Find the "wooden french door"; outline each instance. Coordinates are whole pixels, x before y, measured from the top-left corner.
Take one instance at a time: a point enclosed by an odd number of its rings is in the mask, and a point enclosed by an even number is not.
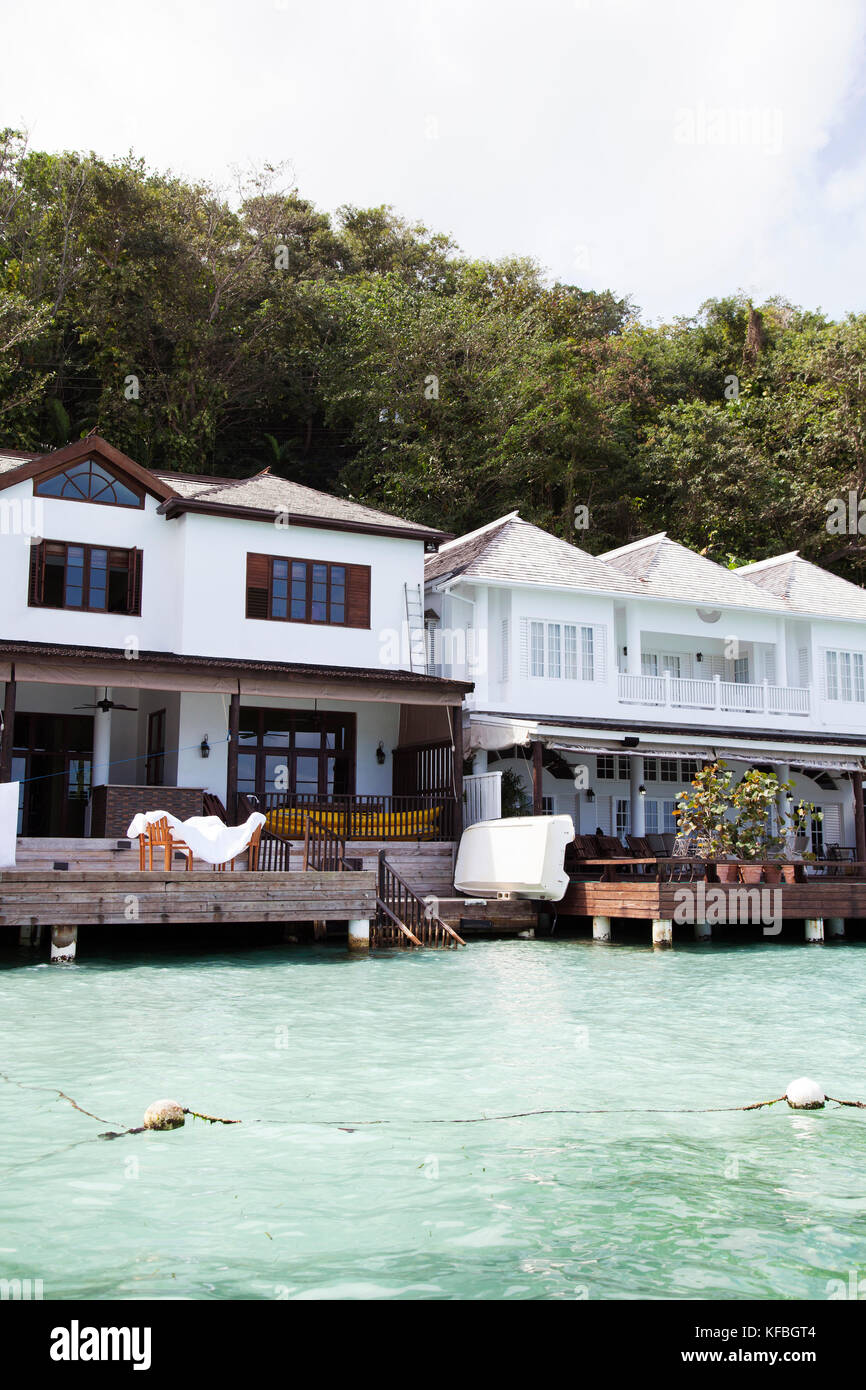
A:
[[[13,759],[15,774],[23,783],[19,817],[22,834],[26,836],[83,836],[85,812],[90,790],[93,737],[93,716],[17,713],[15,720]]]
[[[239,728],[238,793],[263,796],[267,793],[292,792],[323,796],[354,793],[355,787],[356,717],[328,712],[274,710],[241,706]]]

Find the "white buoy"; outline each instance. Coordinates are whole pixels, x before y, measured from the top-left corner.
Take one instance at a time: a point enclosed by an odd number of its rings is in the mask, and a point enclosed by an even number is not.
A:
[[[183,1108],[176,1102],[172,1100],[160,1100],[150,1105],[144,1113],[144,1129],[168,1130],[183,1126],[185,1121]]]
[[[814,1081],[806,1077],[802,1077],[790,1082],[787,1088],[785,1097],[790,1108],[798,1109],[814,1109],[823,1108],[825,1104],[825,1095],[821,1087]]]

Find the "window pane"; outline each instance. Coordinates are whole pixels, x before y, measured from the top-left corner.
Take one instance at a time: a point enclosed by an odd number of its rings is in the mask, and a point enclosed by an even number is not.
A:
[[[594,670],[594,635],[592,627],[584,625],[581,629],[582,661],[582,676],[584,680],[591,681],[595,679]]]
[[[291,610],[291,617],[296,620],[302,621],[306,620],[307,568],[306,564],[302,562],[292,562]]]
[[[544,624],[540,622],[530,622],[530,675],[535,676],[544,676]]]
[[[853,666],[853,698],[859,702],[863,702],[866,697],[866,690],[864,690],[864,661],[862,653],[855,653],[852,658]]]
[[[561,636],[559,624],[548,624],[548,676],[557,679],[561,677]]]
[[[578,660],[577,629],[576,625],[566,624],[563,629],[564,635],[564,674],[566,679],[578,679]]]
[[[83,603],[84,563],[84,548],[80,546],[69,546],[67,549],[65,597],[65,607],[81,607]]]
[[[108,553],[105,549],[91,549],[90,557],[89,596],[88,603],[90,608],[104,609],[106,605]]]
[[[660,780],[663,782],[676,782],[679,780],[677,759],[663,758],[660,761]]]
[[[838,699],[838,673],[837,654],[833,651],[827,651],[825,654],[827,698],[833,700]]]

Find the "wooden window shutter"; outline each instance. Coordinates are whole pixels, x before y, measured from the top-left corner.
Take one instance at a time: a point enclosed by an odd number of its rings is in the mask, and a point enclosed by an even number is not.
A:
[[[28,599],[28,606],[41,606],[43,601],[45,542],[41,541],[30,546],[30,557]]]
[[[369,566],[357,565],[347,565],[347,588],[346,625],[361,628],[370,628],[370,585],[371,571]]]
[[[271,566],[269,557],[263,554],[247,553],[246,589],[246,618],[267,619],[269,615],[269,591]]]
[[[140,615],[141,611],[142,589],[142,551],[138,549],[129,550],[127,589],[127,612],[132,615]]]

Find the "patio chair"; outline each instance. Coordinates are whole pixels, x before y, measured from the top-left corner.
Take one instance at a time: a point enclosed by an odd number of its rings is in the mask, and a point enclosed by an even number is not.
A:
[[[670,853],[666,846],[664,836],[658,833],[648,833],[645,837],[650,853],[659,857],[666,856]]]
[[[164,851],[164,867],[166,872],[171,872],[173,851],[178,850],[186,855],[186,870],[191,871],[193,864],[193,853],[182,840],[173,838],[171,827],[166,817],[148,823],[146,835],[140,837],[140,869],[144,868],[145,850],[148,858],[148,869],[153,870],[154,848]]]

